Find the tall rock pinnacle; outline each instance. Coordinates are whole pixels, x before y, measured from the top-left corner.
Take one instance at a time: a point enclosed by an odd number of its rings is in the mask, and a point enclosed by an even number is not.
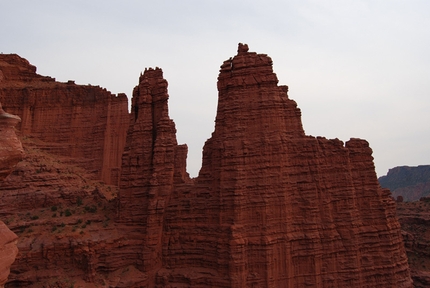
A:
[[[177,145],[174,125],[167,112],[167,84],[160,69],[149,69],[142,75],[133,95],[132,122],[128,131],[126,148],[123,159],[120,193],[120,221],[133,228],[133,239],[143,241],[136,248],[141,254],[136,259],[140,271],[147,275],[146,285],[157,287],[183,286],[196,287],[411,287],[412,283],[398,221],[395,217],[395,204],[387,190],[381,189],[376,178],[371,149],[367,141],[353,138],[345,143],[337,139],[306,136],[302,127],[300,111],[294,101],[288,98],[288,86],[278,86],[278,80],[272,69],[272,59],[266,55],[249,52],[247,44],[239,44],[238,54],[222,64],[218,80],[219,99],[214,132],[203,148],[203,163],[198,177],[190,181],[185,176],[185,150]]]

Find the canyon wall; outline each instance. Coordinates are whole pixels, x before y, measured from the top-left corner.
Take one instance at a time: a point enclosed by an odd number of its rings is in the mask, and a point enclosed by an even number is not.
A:
[[[16,135],[14,126],[19,123],[20,118],[5,112],[2,108],[1,102],[0,105],[0,183],[12,172],[18,162],[22,160],[23,156],[23,149],[21,143]],[[10,268],[18,253],[17,242],[17,235],[10,230],[1,220],[0,222],[0,287],[4,287],[10,272]]]
[[[75,161],[79,162],[81,166],[94,173],[94,177],[102,180],[109,184],[118,185],[121,165],[121,157],[125,143],[125,136],[129,121],[127,98],[124,94],[114,95],[98,86],[85,85],[76,85],[73,80],[66,83],[56,82],[54,78],[43,76],[36,74],[36,67],[32,65],[26,60],[14,54],[0,54],[0,101],[8,111],[21,117],[22,121],[17,127],[22,137],[34,137],[44,142],[40,148],[61,155],[69,156]]]
[[[4,183],[0,183],[0,216],[6,218],[12,230],[19,235],[19,254],[11,270],[10,280],[5,287],[78,287],[288,287],[413,287],[399,225],[395,215],[395,205],[388,190],[380,188],[376,177],[371,149],[365,140],[352,138],[345,143],[337,139],[307,136],[302,128],[300,108],[288,95],[288,87],[279,85],[269,56],[248,51],[247,45],[240,44],[237,55],[222,63],[218,81],[219,99],[214,131],[203,147],[203,162],[198,177],[191,179],[186,171],[187,146],[177,144],[175,125],[168,112],[168,84],[159,68],[145,70],[133,92],[131,115],[124,117],[125,95],[115,96],[98,87],[55,82],[53,78],[37,75],[35,67],[16,55],[0,56],[0,100],[23,119],[19,127],[27,154]],[[96,179],[115,185],[107,186]]]
[[[167,113],[167,82],[163,80],[159,69],[145,71],[134,94],[132,109],[136,123],[130,125],[123,161],[119,199],[119,220],[136,231],[133,237],[144,240],[140,262],[136,261],[138,269],[147,274],[146,287],[398,287],[413,287],[398,222],[395,216],[395,205],[388,190],[381,189],[376,178],[371,149],[365,140],[352,139],[345,143],[337,139],[306,136],[301,125],[301,113],[294,101],[288,98],[288,86],[278,86],[278,80],[272,69],[272,59],[266,55],[248,52],[248,46],[240,44],[237,55],[222,64],[218,80],[219,98],[215,130],[203,149],[203,165],[197,178],[189,180],[183,172],[185,153],[178,153],[182,148],[176,144],[174,126]]]

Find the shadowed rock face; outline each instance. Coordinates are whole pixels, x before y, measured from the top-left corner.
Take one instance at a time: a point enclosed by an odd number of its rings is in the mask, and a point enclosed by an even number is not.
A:
[[[388,171],[387,175],[383,176],[378,179],[381,186],[385,188],[390,189],[394,198],[401,197],[405,202],[412,201],[417,201],[424,197],[428,197],[430,194],[430,165],[422,165],[415,167],[405,166],[401,166],[392,168]]]
[[[23,149],[21,143],[15,133],[15,127],[21,119],[18,116],[12,115],[5,112],[0,103],[0,181],[3,181],[12,171],[15,166],[23,158]],[[9,274],[10,267],[13,263],[18,252],[17,243],[17,235],[8,229],[8,227],[0,220],[0,288],[5,284]]]
[[[17,163],[22,159],[23,155],[23,149],[21,143],[18,138],[15,132],[15,127],[21,120],[19,117],[5,112],[2,108],[1,102],[0,104],[0,181],[2,181],[5,177],[9,175]]]
[[[278,86],[278,80],[272,69],[272,60],[267,55],[249,52],[247,45],[240,44],[237,55],[222,64],[218,80],[219,98],[215,130],[203,149],[203,163],[198,177],[190,180],[185,172],[185,147],[177,145],[174,124],[168,117],[167,104],[167,84],[160,69],[145,71],[133,95],[133,122],[128,130],[126,147],[123,157],[120,190],[119,221],[127,225],[130,239],[136,240],[135,266],[148,277],[140,284],[152,287],[308,287],[413,287],[398,222],[395,216],[395,205],[388,190],[381,189],[376,178],[371,149],[366,140],[352,139],[346,142],[304,135],[300,111],[294,101],[288,98],[288,86]]]

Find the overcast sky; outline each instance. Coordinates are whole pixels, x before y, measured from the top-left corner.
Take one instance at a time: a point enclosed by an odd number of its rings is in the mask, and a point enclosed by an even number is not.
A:
[[[169,102],[170,116],[176,123],[178,142],[189,144],[188,169],[191,176],[196,176],[201,165],[201,154],[204,143],[213,133],[217,102],[216,84],[219,68],[223,61],[236,54],[238,42],[248,43],[251,51],[268,54],[274,60],[274,69],[280,84],[289,86],[289,97],[297,102],[302,111],[302,120],[306,134],[346,140],[352,137],[364,138],[370,142],[378,176],[386,175],[388,169],[396,166],[430,164],[430,1],[426,0],[320,0],[241,1],[207,0],[156,1],[106,0],[94,1],[0,0],[0,53],[18,53],[36,66],[39,74],[54,77],[59,81],[75,80],[77,84],[101,85],[114,93],[126,93],[130,98],[133,87],[137,85],[139,74],[147,67],[161,67],[169,84]]]

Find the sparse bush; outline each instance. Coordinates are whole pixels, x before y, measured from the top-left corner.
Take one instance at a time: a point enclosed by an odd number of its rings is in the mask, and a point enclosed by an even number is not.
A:
[[[92,206],[85,206],[85,210],[88,212],[93,213],[97,212],[97,207],[94,205],[90,205]]]
[[[65,212],[65,216],[68,217],[72,215],[71,211],[68,209],[66,209]]]
[[[34,215],[30,217],[32,219],[30,220],[35,220],[39,219],[39,216],[35,215]]]
[[[51,206],[51,211],[54,211],[52,212],[57,211],[57,206]]]
[[[78,197],[77,200],[77,206],[81,206],[82,204],[82,198]]]

